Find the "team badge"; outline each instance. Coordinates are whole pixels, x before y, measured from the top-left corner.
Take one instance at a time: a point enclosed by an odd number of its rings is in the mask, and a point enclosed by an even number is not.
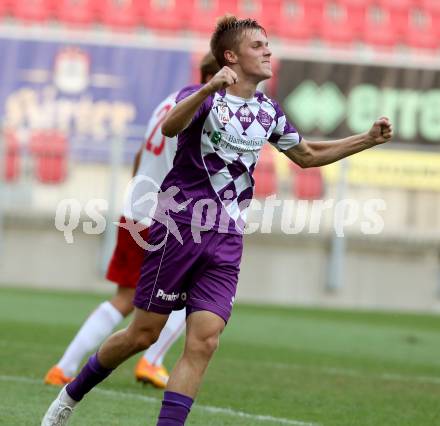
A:
[[[266,130],[267,132],[271,125],[273,120],[271,116],[266,112],[264,110],[260,109],[257,116],[257,119],[265,130]]]
[[[245,123],[249,124],[252,123],[253,118],[252,117],[250,108],[246,105],[243,105],[239,110],[239,119],[241,123]]]

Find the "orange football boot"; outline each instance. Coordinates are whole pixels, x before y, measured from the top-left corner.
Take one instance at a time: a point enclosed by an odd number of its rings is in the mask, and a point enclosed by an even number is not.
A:
[[[134,371],[135,373],[136,380],[146,383],[150,383],[154,386],[162,389],[166,388],[167,383],[169,378],[169,374],[163,365],[157,366],[150,363],[143,357],[137,363]]]
[[[57,366],[53,366],[47,373],[44,379],[44,383],[47,384],[57,386],[63,386],[69,383],[73,380],[73,378],[65,376],[63,371],[62,370],[62,369]]]

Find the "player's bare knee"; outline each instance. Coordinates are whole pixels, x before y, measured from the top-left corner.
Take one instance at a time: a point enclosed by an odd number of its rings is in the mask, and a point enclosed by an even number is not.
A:
[[[125,317],[129,315],[133,311],[134,307],[132,303],[132,300],[134,296],[134,289],[126,288],[119,286],[117,291],[110,301],[111,304]]]
[[[142,350],[150,346],[151,344],[150,342],[153,340],[149,331],[145,330],[138,329],[134,327],[130,324],[126,331],[126,336],[128,345],[134,350]]]
[[[216,336],[211,336],[204,340],[204,345],[205,353],[209,355],[210,356],[212,356],[219,346],[219,336],[215,335]]]
[[[188,340],[185,350],[187,354],[192,354],[198,357],[208,358],[212,357],[212,356],[217,349],[219,345],[219,339],[218,335],[209,336],[202,338],[198,338],[194,337]]]
[[[128,316],[133,310],[134,308],[130,300],[127,302],[123,302],[119,304],[117,308],[121,314],[124,318]]]
[[[147,328],[149,329],[144,329],[137,332],[135,336],[134,343],[135,346],[138,351],[141,351],[147,349],[157,341],[161,330],[157,330],[152,328]]]

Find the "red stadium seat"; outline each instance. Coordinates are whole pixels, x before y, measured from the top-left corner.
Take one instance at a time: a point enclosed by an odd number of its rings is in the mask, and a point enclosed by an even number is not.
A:
[[[141,19],[140,7],[136,0],[106,0],[99,2],[99,15],[102,22],[111,27],[118,29],[130,29],[135,27],[140,23]]]
[[[35,176],[41,183],[54,184],[63,182],[65,180],[67,173],[67,161],[66,157],[67,149],[67,141],[65,136],[55,131],[43,131],[32,134],[30,142],[30,149],[34,156],[34,172]]]
[[[154,29],[161,30],[176,31],[184,29],[188,27],[188,17],[191,12],[191,4],[189,0],[141,0],[140,4],[142,17],[145,26]]]
[[[238,17],[243,18],[252,18],[258,21],[258,23],[264,27],[268,33],[269,36],[275,33],[278,26],[277,18],[279,14],[280,0],[239,0],[236,4],[236,12]]]
[[[258,163],[253,174],[255,181],[255,186],[254,195],[258,198],[265,198],[277,192],[277,180],[273,147],[272,149],[267,143],[262,149]]]
[[[14,0],[11,6],[11,12],[15,18],[29,23],[36,22],[43,22],[47,20],[52,17],[54,9],[54,5],[53,0]]]
[[[437,0],[413,0],[415,4],[420,4],[425,8],[429,9],[437,13],[440,13],[440,2]]]
[[[316,36],[320,23],[320,19],[323,7],[323,0],[281,0],[279,6],[276,11],[276,28],[275,33],[283,38],[290,39],[296,41],[308,41]]]
[[[202,33],[211,34],[214,30],[217,18],[227,13],[235,14],[237,9],[237,2],[234,0],[191,0],[191,6],[190,29]]]
[[[367,6],[364,21],[363,41],[368,44],[377,46],[390,47],[394,46],[402,41],[402,34],[405,30],[406,20],[410,0],[369,0]]]
[[[96,15],[96,0],[58,0],[57,5],[56,11],[56,15],[57,19],[67,24],[77,26],[85,26],[89,25],[94,22]]]
[[[3,165],[4,169],[3,170],[4,178],[7,182],[11,182],[16,181],[19,176],[20,172],[20,167],[21,163],[20,158],[20,148],[19,143],[14,133],[8,131],[3,134],[4,151],[4,155],[5,161]]]
[[[7,4],[5,0],[0,0],[0,19],[6,15],[8,11]]]
[[[365,0],[334,0],[326,3],[322,11],[322,19],[320,27],[320,34],[323,39],[331,44],[336,43],[350,43],[358,39],[361,31],[365,14]]]
[[[293,163],[291,163],[292,170],[294,171],[293,188],[292,187],[295,198],[299,199],[310,200],[319,199],[323,196],[324,190],[323,180],[321,170],[318,168],[313,168],[303,169]]]
[[[414,0],[412,5],[408,8],[407,23],[407,29],[404,34],[404,42],[412,47],[419,48],[427,48],[434,49],[440,46],[440,3],[438,0],[434,1],[416,1]]]

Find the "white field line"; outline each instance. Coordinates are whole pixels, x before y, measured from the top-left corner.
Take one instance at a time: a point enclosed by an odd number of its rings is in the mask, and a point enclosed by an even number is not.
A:
[[[440,377],[421,376],[411,375],[403,375],[395,373],[372,374],[368,376],[359,372],[355,370],[336,368],[321,368],[318,370],[330,375],[344,375],[354,377],[365,377],[389,381],[417,382],[424,384],[431,384],[440,385]]]
[[[237,417],[249,419],[255,421],[284,425],[305,426],[323,426],[316,423],[312,423],[295,420],[264,415],[257,415],[227,408],[203,405],[198,404],[193,408],[210,413],[221,414],[232,417]],[[111,397],[120,398],[134,399],[150,403],[157,404],[161,404],[161,399],[150,397],[135,393],[129,392],[125,392],[95,388],[93,392]],[[14,376],[0,375],[0,381],[6,382],[25,383],[36,385],[42,385],[42,380],[41,380],[18,376]]]
[[[290,363],[268,362],[259,362],[258,364],[273,368],[284,369],[291,369],[307,371],[313,368],[313,370],[324,374],[362,378],[369,378],[388,381],[412,382],[416,382],[424,384],[429,384],[440,385],[440,377],[432,376],[406,375],[395,373],[385,373],[379,374],[369,373],[367,374],[356,370],[350,369],[327,367],[310,366]],[[247,363],[249,361],[242,361]],[[235,359],[234,362],[238,362]]]

